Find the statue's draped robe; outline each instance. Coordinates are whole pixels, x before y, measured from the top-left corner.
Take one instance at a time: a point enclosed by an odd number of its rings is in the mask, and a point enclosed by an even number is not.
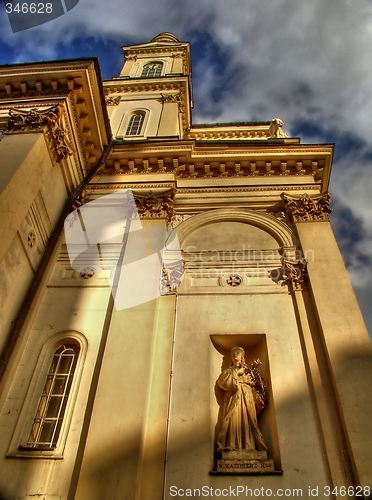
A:
[[[238,375],[238,367],[233,366],[224,370],[221,374],[217,382],[220,388],[226,391],[224,396],[223,419],[222,424],[217,441],[218,450],[251,450],[266,451],[267,449],[257,423],[257,415],[255,401],[255,395],[251,386],[252,380],[249,374]]]

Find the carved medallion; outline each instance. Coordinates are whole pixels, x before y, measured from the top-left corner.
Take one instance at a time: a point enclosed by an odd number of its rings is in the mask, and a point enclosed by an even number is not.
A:
[[[242,282],[243,281],[241,277],[242,276],[236,275],[231,275],[230,277],[226,279],[227,284],[232,287],[234,287],[239,286]]]
[[[95,269],[93,268],[84,268],[80,273],[81,278],[86,279],[88,279],[94,276],[95,272]]]
[[[27,242],[28,246],[32,248],[34,245],[36,240],[36,236],[33,230],[28,233]]]

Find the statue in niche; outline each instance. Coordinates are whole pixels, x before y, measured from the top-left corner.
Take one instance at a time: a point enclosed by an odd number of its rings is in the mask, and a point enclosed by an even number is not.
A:
[[[249,367],[245,361],[245,350],[241,347],[234,347],[231,352],[231,366],[223,370],[217,381],[218,386],[224,391],[223,414],[222,423],[217,438],[217,449],[221,454],[222,460],[218,460],[217,465],[220,472],[250,473],[260,471],[270,472],[274,470],[273,460],[268,460],[267,448],[257,422],[257,415],[265,408],[265,385],[262,379],[258,368],[261,363],[259,359],[253,361]]]

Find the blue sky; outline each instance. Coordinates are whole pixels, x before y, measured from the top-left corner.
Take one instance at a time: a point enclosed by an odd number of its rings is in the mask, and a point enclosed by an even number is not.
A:
[[[331,221],[369,330],[372,333],[372,313],[370,306],[372,291],[372,206],[370,202],[372,159],[371,131],[372,101],[372,4],[371,0],[249,0],[201,0],[197,2],[169,0],[106,1],[80,0],[77,6],[63,16],[43,25],[18,33],[12,33],[4,8],[0,4],[0,64],[29,61],[99,56],[103,78],[108,79],[119,74],[123,61],[121,46],[149,41],[160,32],[170,31],[183,41],[191,42],[194,95],[193,123],[265,120],[280,117],[289,136],[300,137],[302,143],[336,143],[331,185],[333,210]]]

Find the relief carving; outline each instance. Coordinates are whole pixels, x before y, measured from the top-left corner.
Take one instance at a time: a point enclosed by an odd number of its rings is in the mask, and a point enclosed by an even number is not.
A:
[[[311,197],[306,193],[297,198],[292,197],[282,193],[281,195],[286,211],[292,218],[295,222],[312,221],[329,221],[329,214],[332,210],[330,207],[331,200],[330,196],[330,192],[326,192],[326,193]]]
[[[121,95],[114,97],[108,97],[105,102],[107,106],[118,106],[121,100]]]
[[[223,404],[223,417],[217,440],[217,451],[221,453],[221,460],[217,460],[217,471],[231,473],[245,473],[261,471],[270,472],[274,470],[273,460],[268,459],[267,448],[257,422],[257,416],[265,407],[265,385],[260,374],[259,367],[261,363],[260,359],[255,360],[248,366],[245,361],[245,351],[242,347],[236,346],[231,350],[231,364],[227,369],[223,370],[217,381],[217,385],[225,392]]]
[[[180,224],[192,216],[191,214],[176,214],[172,216],[171,222],[171,226],[173,229],[177,227]]]
[[[154,196],[151,190],[148,195],[143,196],[134,194],[134,198],[136,205],[138,213],[142,218],[166,218],[168,224],[170,222],[174,212],[174,192]]]
[[[67,140],[67,133],[61,128],[62,118],[62,107],[58,104],[50,108],[40,111],[36,108],[25,110],[9,109],[10,118],[8,122],[8,131],[12,133],[21,132],[40,132],[44,131],[48,139],[51,152],[55,161],[59,162],[64,159],[73,154],[72,149]]]

